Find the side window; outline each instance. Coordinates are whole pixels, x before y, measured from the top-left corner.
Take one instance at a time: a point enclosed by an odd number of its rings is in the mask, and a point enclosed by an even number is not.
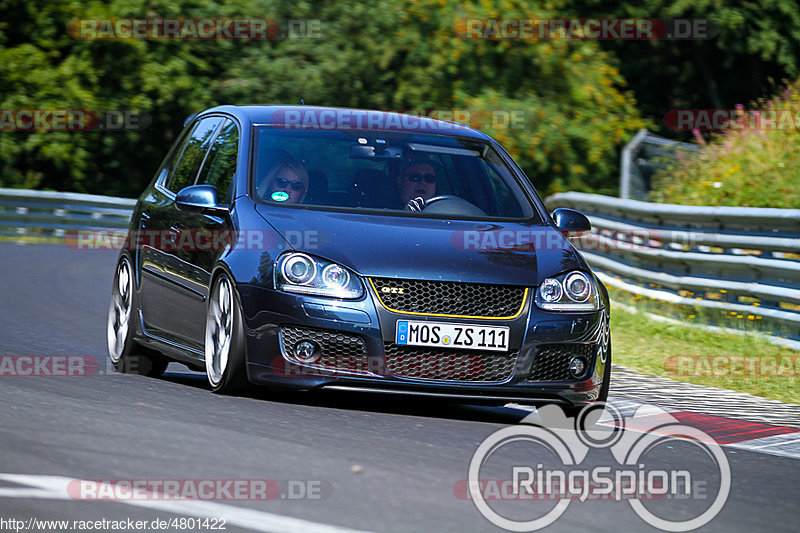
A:
[[[166,187],[167,182],[172,173],[181,154],[188,138],[191,133],[187,128],[184,128],[173,143],[167,155],[162,162],[161,166],[157,172],[156,181],[159,185]]]
[[[183,188],[194,183],[200,165],[207,149],[208,142],[223,119],[219,117],[213,117],[199,121],[194,127],[185,145],[167,186],[172,192],[178,192]]]
[[[515,217],[521,217],[522,213],[519,203],[514,197],[509,187],[504,181],[502,177],[497,172],[498,168],[493,165],[486,165],[486,169],[489,177],[489,183],[494,193],[495,199],[497,203],[497,208],[490,210],[490,214],[495,215],[495,214],[504,213],[508,216]]]
[[[226,203],[230,201],[230,187],[232,178],[235,173],[237,163],[239,134],[235,123],[231,120],[226,120],[211,146],[197,181],[198,184],[208,184],[216,187],[220,201]]]

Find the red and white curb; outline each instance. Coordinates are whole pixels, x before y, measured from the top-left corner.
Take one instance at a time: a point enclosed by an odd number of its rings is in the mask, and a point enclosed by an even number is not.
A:
[[[650,428],[658,426],[659,418],[672,417],[683,425],[693,427],[705,433],[721,446],[796,459],[800,459],[800,428],[753,421],[657,406],[623,398],[610,397],[609,402],[626,418],[625,425],[626,431],[646,431]],[[535,407],[508,403],[507,407],[527,412],[537,412]],[[614,419],[605,412],[599,420],[599,424],[614,424]]]

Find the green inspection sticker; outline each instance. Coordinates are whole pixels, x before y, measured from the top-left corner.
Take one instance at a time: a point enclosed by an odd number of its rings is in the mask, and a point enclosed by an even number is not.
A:
[[[289,194],[283,191],[277,191],[271,194],[272,201],[273,200],[279,202],[283,202],[289,199]]]

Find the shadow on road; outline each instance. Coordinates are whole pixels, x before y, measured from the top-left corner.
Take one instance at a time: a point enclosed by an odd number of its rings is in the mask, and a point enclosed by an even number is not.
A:
[[[242,397],[260,401],[367,412],[387,413],[414,416],[508,424],[517,424],[529,413],[496,405],[473,403],[466,403],[462,401],[434,398],[418,397],[411,395],[383,394],[374,392],[338,391],[293,391],[285,390],[277,391],[255,386]],[[159,379],[184,386],[207,390],[211,394],[205,373],[186,371],[168,371]]]

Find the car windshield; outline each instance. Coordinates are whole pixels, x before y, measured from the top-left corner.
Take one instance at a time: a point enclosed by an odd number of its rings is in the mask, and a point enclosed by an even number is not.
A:
[[[380,209],[412,215],[469,218],[529,219],[536,212],[513,173],[490,143],[482,140],[449,135],[367,130],[325,130],[306,128],[290,129],[280,126],[255,126],[255,155],[251,193],[256,200],[276,204],[312,205],[351,211]]]

